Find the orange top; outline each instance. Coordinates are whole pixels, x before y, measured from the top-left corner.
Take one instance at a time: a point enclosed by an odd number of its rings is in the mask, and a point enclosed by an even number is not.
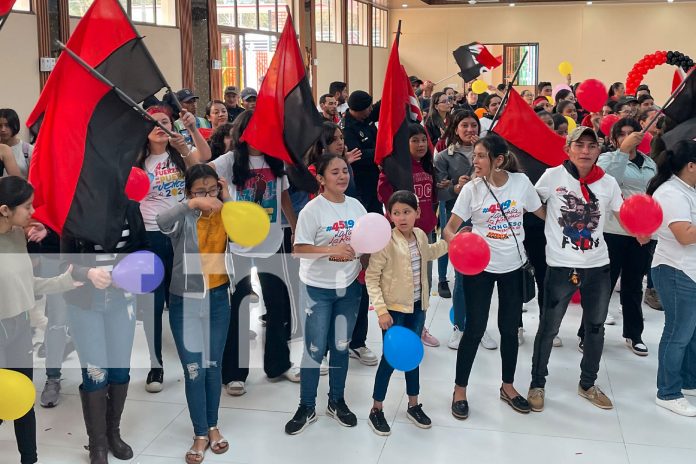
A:
[[[227,246],[227,235],[225,231],[220,213],[216,212],[210,216],[203,215],[198,219],[197,226],[199,250],[205,282],[208,289],[212,289],[228,283],[229,280],[225,266],[225,254]]]

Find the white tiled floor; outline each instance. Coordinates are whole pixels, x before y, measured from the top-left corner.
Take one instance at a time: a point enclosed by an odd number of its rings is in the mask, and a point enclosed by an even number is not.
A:
[[[470,419],[457,422],[449,412],[457,353],[445,346],[451,330],[449,319],[450,301],[434,297],[426,320],[431,332],[443,342],[440,348],[427,348],[421,368],[421,399],[435,426],[429,430],[419,430],[405,418],[406,397],[402,373],[393,376],[384,410],[393,427],[391,437],[377,437],[365,423],[372,403],[371,394],[376,368],[363,366],[352,359],[347,383],[346,400],[360,419],[357,428],[345,429],[324,415],[327,379],[322,377],[319,394],[319,421],[297,437],[286,436],[282,429],[297,407],[300,387],[287,381],[270,382],[259,368],[251,371],[246,395],[235,399],[223,394],[219,424],[231,444],[231,450],[221,457],[208,452],[205,463],[333,463],[450,463],[576,463],[609,464],[696,463],[696,419],[684,418],[658,408],[654,405],[657,345],[663,324],[663,314],[644,306],[646,331],[643,338],[651,351],[648,358],[638,358],[625,347],[621,338],[621,316],[618,310],[618,294],[614,294],[610,311],[617,317],[617,325],[607,327],[606,345],[598,382],[614,401],[616,408],[608,412],[596,408],[576,395],[580,358],[575,337],[580,315],[579,306],[571,305],[560,332],[565,345],[552,351],[545,412],[526,416],[517,414],[498,399],[500,372],[499,351],[479,350],[469,387]],[[157,395],[145,392],[143,386],[149,360],[141,326],[137,328],[133,359],[132,381],[122,431],[136,453],[133,464],[181,464],[192,434],[183,388],[183,375],[169,334],[165,338],[165,390]],[[65,368],[62,403],[55,409],[37,408],[40,463],[47,464],[76,464],[89,462],[83,448],[86,438],[77,390],[80,379],[77,369]],[[532,345],[538,319],[538,309],[533,302],[524,317],[526,343],[520,348],[516,386],[525,395],[529,381]],[[12,426],[0,425],[0,464],[18,462]],[[368,346],[381,353],[381,335],[371,312]],[[40,394],[44,379],[41,360],[37,360],[35,383]],[[252,360],[261,360],[260,340],[254,342]],[[301,343],[292,344],[294,362],[300,359]],[[495,334],[495,299],[488,329]],[[263,332],[254,313],[253,328],[262,336]],[[76,354],[72,354],[66,366],[76,366]]]

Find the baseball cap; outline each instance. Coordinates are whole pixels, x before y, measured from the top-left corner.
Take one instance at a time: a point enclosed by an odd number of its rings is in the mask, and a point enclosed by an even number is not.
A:
[[[414,75],[413,75],[409,77],[411,84],[412,85],[418,84],[419,85],[423,84],[423,81],[416,76]]]
[[[239,93],[239,91],[237,87],[235,86],[229,86],[227,87],[226,88],[224,94],[234,94],[238,95]]]
[[[248,87],[245,87],[241,92],[241,98],[244,102],[250,98],[257,98],[258,95],[256,90],[252,88]]]
[[[191,91],[193,90],[187,89],[183,89],[176,92],[176,96],[179,101],[183,103],[187,102],[193,99],[197,99],[200,98]]]
[[[589,127],[585,126],[579,126],[567,135],[566,144],[568,146],[573,142],[578,141],[581,137],[585,135],[590,136],[594,139],[594,141],[598,143],[598,139],[597,135],[593,129]]]
[[[638,100],[635,96],[631,95],[626,95],[618,100],[617,104],[620,105],[624,105],[634,103],[639,104]]]

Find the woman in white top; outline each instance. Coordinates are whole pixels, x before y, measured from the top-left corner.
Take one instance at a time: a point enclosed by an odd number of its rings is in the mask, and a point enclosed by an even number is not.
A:
[[[488,95],[484,101],[484,105],[483,106],[486,111],[486,115],[480,119],[481,130],[480,133],[481,137],[485,136],[492,128],[493,119],[499,108],[503,99],[498,95],[494,93]]]
[[[473,232],[483,237],[491,249],[491,259],[484,271],[476,275],[464,275],[462,279],[466,304],[466,326],[458,348],[455,388],[452,405],[452,415],[461,420],[468,418],[467,387],[476,352],[487,324],[494,285],[498,285],[498,325],[501,337],[502,379],[500,397],[519,413],[529,413],[531,409],[527,401],[516,390],[513,385],[518,349],[517,333],[522,311],[522,266],[527,260],[522,243],[524,239],[523,215],[527,210],[545,220],[545,211],[537,193],[526,174],[518,173],[516,158],[509,151],[506,142],[496,134],[490,134],[475,143],[473,157],[475,178],[464,186],[459,195],[443,235],[447,243],[452,241],[464,220],[472,219]]]
[[[663,223],[657,233],[657,245],[652,263],[652,278],[664,308],[665,324],[659,346],[656,401],[658,405],[684,416],[696,416],[696,408],[683,395],[696,396],[696,309],[693,304],[696,299],[696,141],[685,140],[679,142],[671,149],[663,153],[658,161],[658,172],[648,187],[647,193],[652,194],[663,210]]]
[[[180,113],[181,120],[193,139],[195,147],[188,147],[184,138],[180,133],[170,138],[160,127],[153,128],[144,147],[136,162],[136,166],[145,170],[150,180],[149,192],[139,205],[144,223],[150,250],[163,261],[165,272],[165,277],[159,287],[152,293],[138,298],[138,307],[142,317],[150,354],[151,369],[147,377],[145,389],[149,392],[156,393],[163,389],[162,320],[165,301],[169,299],[168,289],[170,284],[173,261],[173,251],[170,238],[161,232],[156,220],[157,215],[170,209],[184,200],[184,177],[186,169],[190,166],[210,159],[210,148],[196,126],[196,120],[194,115],[185,110]],[[149,114],[167,128],[173,130],[173,120],[169,109],[163,106],[154,106],[147,109]]]
[[[32,155],[34,147],[30,144],[21,140],[18,135],[21,127],[19,117],[15,110],[7,108],[0,109],[0,144],[5,144],[11,148],[15,162],[19,171],[19,175],[27,179]],[[0,175],[17,175],[16,173],[9,170],[10,165],[5,160],[5,172],[0,171]]]

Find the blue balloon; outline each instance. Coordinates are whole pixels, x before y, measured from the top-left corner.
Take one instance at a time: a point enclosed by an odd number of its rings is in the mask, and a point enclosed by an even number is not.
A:
[[[134,294],[144,294],[153,292],[160,285],[164,278],[164,266],[160,258],[152,252],[143,250],[128,255],[118,262],[114,267],[112,274],[112,281],[116,286]]]
[[[385,358],[394,369],[406,372],[410,371],[418,367],[423,358],[424,350],[420,335],[407,328],[400,326],[393,326],[385,333],[383,349]]]
[[[455,321],[455,317],[454,306],[452,306],[449,313],[449,317],[451,322],[453,326],[456,325]]]

